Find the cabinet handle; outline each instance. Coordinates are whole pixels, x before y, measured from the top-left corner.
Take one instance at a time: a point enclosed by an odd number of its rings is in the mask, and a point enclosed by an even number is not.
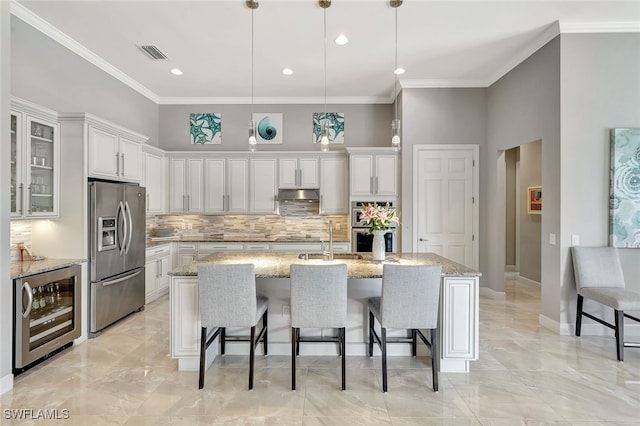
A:
[[[377,196],[378,192],[378,178],[376,175],[375,180],[375,193]]]
[[[374,179],[372,175],[370,178],[370,193],[374,194],[373,183],[373,179]]]
[[[15,207],[19,207],[20,210],[17,212],[22,215],[23,211],[24,199],[24,184],[21,183],[19,186],[20,192],[20,203]],[[16,204],[18,199],[17,195],[16,194]]]
[[[148,213],[149,209],[149,192],[147,192],[146,195],[146,210]]]
[[[187,195],[187,210],[190,211],[190,195]]]
[[[119,176],[120,174],[120,156],[118,151],[115,155],[116,157],[117,168],[116,175]]]
[[[159,259],[157,259],[156,262],[156,278],[160,277],[162,275],[161,270],[161,263]]]
[[[301,186],[301,177],[302,177],[301,173],[301,169],[297,169],[296,172],[296,186]]]
[[[27,188],[28,192],[28,210],[27,212],[30,216],[32,213],[32,195],[31,184],[29,184]]]
[[[186,195],[183,194],[183,211],[186,211]]]
[[[124,160],[125,162],[124,153],[121,154],[122,166],[122,173],[123,177],[125,173],[125,165]]]

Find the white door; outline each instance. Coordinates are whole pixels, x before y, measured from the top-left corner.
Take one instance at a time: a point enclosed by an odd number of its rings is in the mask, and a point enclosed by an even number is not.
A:
[[[199,213],[204,211],[204,164],[202,159],[188,159],[187,200],[187,211],[190,213]]]
[[[170,159],[170,194],[169,211],[172,213],[184,213],[187,211],[186,206],[186,192],[187,170],[187,166],[186,159],[181,158],[179,159]]]
[[[299,160],[300,180],[299,178],[301,188],[319,188],[319,181],[318,177],[319,173],[318,168],[318,159],[314,158],[302,158]]]
[[[225,187],[226,189],[225,168],[226,160],[222,158],[220,159],[206,159],[205,162],[205,213],[223,213],[225,208]]]
[[[248,202],[249,198],[248,191],[249,186],[248,177],[248,158],[238,158],[236,159],[229,159],[227,163],[228,169],[228,190],[227,211],[231,213],[245,213],[249,211]]]
[[[277,163],[275,159],[251,159],[251,179],[250,192],[250,212],[255,213],[264,213],[273,214],[277,212],[276,200],[278,188],[276,178]]]
[[[297,178],[298,174],[298,160],[295,158],[283,158],[279,160],[279,186],[282,188],[295,188],[298,184]]]
[[[144,153],[145,167],[145,173],[144,186],[146,187],[147,203],[147,213],[162,213],[163,205],[163,194],[164,190],[163,183],[163,160],[161,157],[148,153]]]
[[[117,136],[89,126],[89,175],[92,176],[112,178],[118,178],[122,172],[120,168],[119,138]]]
[[[369,154],[364,155],[351,155],[350,165],[351,163],[351,196],[370,196],[374,193],[373,188],[374,156]]]
[[[377,155],[375,160],[376,174],[374,183],[375,195],[384,196],[397,196],[397,155]]]
[[[320,214],[348,214],[348,208],[347,168],[346,158],[321,158],[320,209]]]
[[[415,225],[414,229],[415,237],[414,245],[418,252],[432,252],[472,268],[477,268],[476,242],[474,232],[477,221],[477,206],[475,202],[477,197],[477,172],[473,164],[478,150],[472,146],[468,148],[417,149],[417,154],[414,158],[415,192],[414,203]]]
[[[140,144],[124,138],[120,138],[121,176],[124,179],[137,182],[141,181],[142,148]]]

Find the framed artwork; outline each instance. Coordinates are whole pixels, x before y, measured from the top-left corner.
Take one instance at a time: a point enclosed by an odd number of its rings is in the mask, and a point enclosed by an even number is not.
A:
[[[527,208],[528,214],[542,214],[542,186],[536,186],[534,187],[528,187],[528,206]]]
[[[640,211],[640,128],[616,128],[611,130],[610,196],[609,204],[610,238],[610,245],[614,247],[631,248],[640,248],[640,224],[638,212]]]
[[[257,144],[283,144],[283,115],[280,113],[253,113],[253,119],[256,126],[256,134]]]
[[[344,135],[345,113],[326,112],[326,118],[324,112],[313,112],[313,143],[316,144],[320,143],[322,124],[326,121],[327,125],[329,141],[330,144],[344,144]]]
[[[222,135],[221,124],[221,113],[190,113],[190,124],[191,144],[221,144]]]

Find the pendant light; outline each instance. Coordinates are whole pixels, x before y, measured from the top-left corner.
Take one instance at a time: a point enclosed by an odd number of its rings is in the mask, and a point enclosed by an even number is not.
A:
[[[328,151],[329,147],[329,142],[327,124],[328,119],[327,115],[327,47],[326,11],[331,5],[331,0],[319,0],[319,4],[323,9],[323,41],[324,63],[324,119],[322,123],[321,130],[320,146],[322,151]]]
[[[254,10],[259,7],[259,2],[256,0],[246,0],[246,4],[251,10],[251,119],[249,122],[249,137],[248,142],[250,151],[255,151],[257,143],[256,134],[256,129],[255,124],[253,119],[254,107]]]
[[[395,46],[394,81],[394,91],[393,95],[395,99],[394,105],[395,107],[394,118],[392,121],[392,136],[391,143],[393,148],[399,151],[401,142],[400,135],[400,121],[398,118],[398,101],[397,97],[398,91],[397,87],[398,83],[398,74],[403,72],[398,67],[398,9],[402,4],[404,0],[390,0],[390,4],[395,10]]]

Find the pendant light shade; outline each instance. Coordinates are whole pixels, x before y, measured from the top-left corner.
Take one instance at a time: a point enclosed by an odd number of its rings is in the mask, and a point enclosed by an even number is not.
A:
[[[400,68],[398,68],[398,9],[402,4],[404,0],[390,0],[390,4],[395,10],[395,44],[394,67],[394,91],[393,95],[394,99],[394,118],[392,121],[392,136],[391,143],[392,147],[399,151],[401,143],[400,132],[400,121],[398,118],[398,97],[397,99],[398,91],[398,75],[405,71],[399,72]]]
[[[322,151],[329,151],[329,141],[327,125],[328,120],[327,115],[327,42],[326,10],[331,6],[331,0],[319,0],[319,4],[323,9],[323,32],[324,74],[324,119],[322,123],[321,130],[320,145]]]
[[[259,4],[257,0],[246,0],[246,4],[251,10],[251,119],[249,122],[249,136],[248,140],[249,146],[250,151],[255,151],[257,143],[256,134],[256,130],[255,123],[253,119],[254,105],[254,10],[258,8]]]

